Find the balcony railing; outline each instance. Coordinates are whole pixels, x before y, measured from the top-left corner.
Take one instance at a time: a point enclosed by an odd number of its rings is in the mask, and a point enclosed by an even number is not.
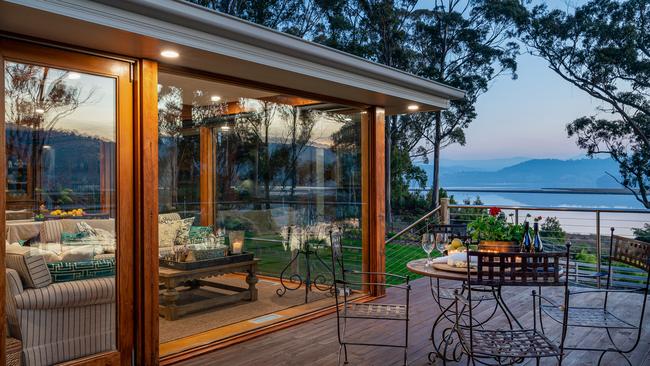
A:
[[[575,282],[597,286],[603,286],[605,277],[594,277],[594,273],[603,273],[607,268],[611,231],[612,227],[616,235],[634,238],[633,229],[642,228],[645,223],[650,223],[650,210],[570,207],[538,207],[501,205],[495,206],[486,206],[449,204],[447,200],[443,199],[440,207],[428,213],[387,239],[386,243],[391,245],[391,251],[387,246],[387,269],[395,263],[402,263],[406,252],[412,255],[414,249],[420,246],[422,236],[426,231],[428,225],[440,223],[467,224],[480,215],[487,215],[490,207],[498,207],[513,223],[522,223],[529,214],[531,217],[542,216],[542,224],[549,218],[558,225],[542,225],[541,237],[547,249],[561,248],[567,241],[572,243],[572,255],[571,272]],[[613,285],[632,286],[645,276],[645,272],[627,266],[615,265],[612,269]]]

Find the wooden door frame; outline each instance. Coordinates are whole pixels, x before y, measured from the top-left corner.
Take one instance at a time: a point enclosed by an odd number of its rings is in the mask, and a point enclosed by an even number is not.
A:
[[[22,41],[12,40],[0,37],[0,61],[2,61],[2,84],[4,80],[4,61],[8,60],[113,78],[116,82],[116,141],[120,144],[116,146],[116,168],[117,216],[125,219],[116,220],[116,231],[118,239],[116,287],[117,291],[116,306],[117,304],[116,337],[117,350],[94,355],[65,363],[73,365],[87,365],[112,364],[131,365],[134,342],[134,279],[133,274],[134,222],[127,219],[133,217],[134,187],[133,162],[134,148],[132,64],[126,61],[79,52],[79,53]],[[0,263],[0,335],[5,336],[6,319],[5,306],[5,271],[4,258],[6,237],[4,210],[6,203],[6,192],[3,188],[0,197],[0,214],[4,214],[0,221]],[[3,96],[0,111],[0,125],[2,132],[0,139],[0,181],[6,181],[4,101]],[[4,337],[0,341],[0,355],[4,355]],[[1,86],[0,95],[4,96],[4,84]]]
[[[381,107],[374,106],[367,109],[362,115],[361,121],[362,179],[362,219],[363,271],[379,273],[385,272],[385,110]],[[367,290],[371,296],[385,296],[385,286],[370,285]],[[363,282],[372,283],[384,283],[385,276],[372,274],[365,277]]]

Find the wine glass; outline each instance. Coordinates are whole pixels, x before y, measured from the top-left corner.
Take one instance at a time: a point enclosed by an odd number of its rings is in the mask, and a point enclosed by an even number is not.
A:
[[[442,255],[446,248],[448,241],[448,233],[436,233],[435,236],[436,248]]]
[[[427,254],[427,258],[426,265],[427,266],[431,265],[431,256],[430,256],[433,249],[433,241],[431,235],[427,233],[423,237],[422,244],[422,248],[425,252]]]

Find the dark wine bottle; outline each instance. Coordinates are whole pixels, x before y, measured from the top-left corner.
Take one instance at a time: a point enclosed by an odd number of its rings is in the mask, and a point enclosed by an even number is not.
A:
[[[543,244],[540,235],[539,229],[539,225],[536,221],[534,224],[534,233],[533,248],[534,252],[543,252]]]
[[[530,226],[528,221],[525,221],[524,226],[524,233],[521,245],[521,251],[524,252],[529,252],[531,251],[531,247],[532,241],[530,233]]]

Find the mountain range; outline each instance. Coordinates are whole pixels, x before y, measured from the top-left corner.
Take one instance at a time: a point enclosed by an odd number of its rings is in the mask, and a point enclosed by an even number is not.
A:
[[[619,177],[617,163],[611,159],[572,159],[568,160],[554,159],[537,159],[513,158],[507,159],[463,161],[442,161],[440,177],[442,187],[520,188],[617,188],[621,187],[609,174]],[[425,170],[429,178],[427,186],[431,184],[432,164],[416,164]]]

